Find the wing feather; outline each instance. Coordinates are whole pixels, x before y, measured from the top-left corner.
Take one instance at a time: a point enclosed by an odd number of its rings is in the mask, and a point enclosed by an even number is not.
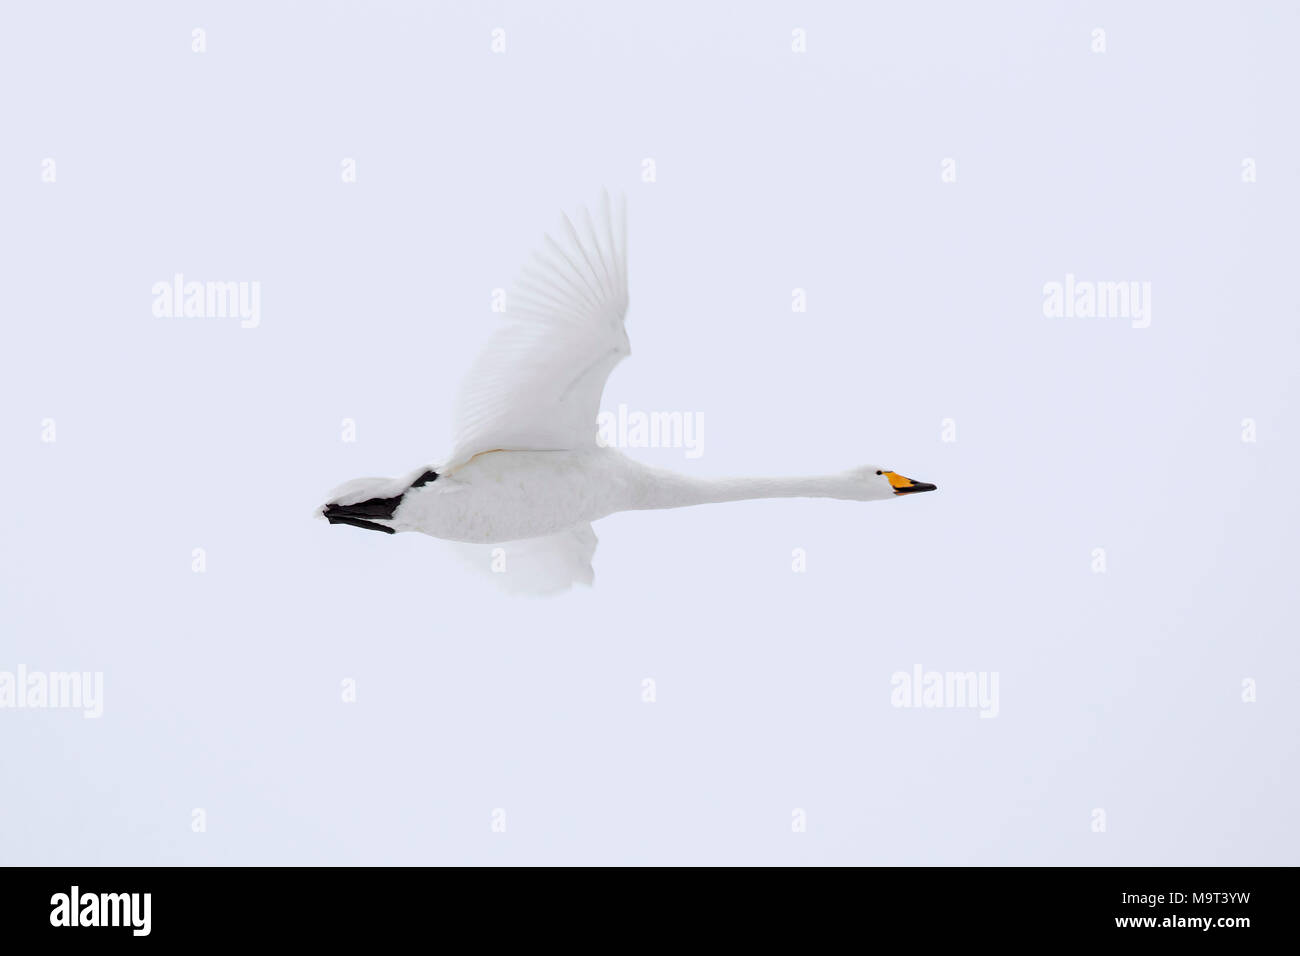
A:
[[[549,595],[564,591],[576,584],[591,585],[594,579],[592,563],[598,541],[591,524],[576,525],[550,535],[489,545],[452,542],[453,550],[469,565],[490,575],[494,582],[508,591],[516,594]]]
[[[563,219],[563,243],[548,235],[509,293],[504,324],[492,336],[462,386],[455,413],[455,448],[446,468],[452,468],[485,451],[574,449],[594,444],[601,395],[610,372],[631,351],[624,324],[628,301],[626,213],[622,201],[615,216],[607,192],[601,199],[599,229],[585,207],[578,214],[581,231],[567,215]]]

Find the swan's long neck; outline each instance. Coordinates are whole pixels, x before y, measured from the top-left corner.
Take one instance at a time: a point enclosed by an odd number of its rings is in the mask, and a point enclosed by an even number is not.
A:
[[[753,499],[797,497],[821,497],[864,501],[871,496],[861,480],[850,474],[796,477],[748,477],[708,479],[691,477],[664,470],[646,467],[632,510],[673,508],[712,503]]]

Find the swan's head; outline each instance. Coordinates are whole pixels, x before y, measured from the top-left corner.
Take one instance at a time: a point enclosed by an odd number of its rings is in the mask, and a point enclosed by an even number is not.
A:
[[[937,485],[917,481],[903,476],[891,470],[870,467],[867,471],[873,497],[881,499],[937,490]]]

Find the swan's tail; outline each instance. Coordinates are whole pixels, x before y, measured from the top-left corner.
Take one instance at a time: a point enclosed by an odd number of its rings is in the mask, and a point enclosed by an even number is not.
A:
[[[325,518],[330,524],[342,524],[392,534],[397,530],[380,522],[391,521],[406,492],[412,488],[421,486],[438,478],[437,473],[429,468],[416,475],[397,479],[387,478],[367,478],[355,479],[335,489],[327,503],[317,508],[313,516]]]

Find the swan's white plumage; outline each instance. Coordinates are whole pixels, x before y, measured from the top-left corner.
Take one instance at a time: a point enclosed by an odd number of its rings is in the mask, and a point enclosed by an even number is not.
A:
[[[497,450],[567,450],[594,445],[601,394],[611,370],[631,351],[624,324],[628,304],[626,218],[622,201],[616,218],[607,193],[602,195],[599,225],[584,208],[579,214],[580,231],[566,215],[562,243],[547,235],[531,266],[526,266],[507,299],[505,325],[496,331],[466,377],[456,406],[454,452],[443,468],[451,471],[479,453]]]
[[[452,547],[465,563],[476,570],[490,574],[495,583],[511,593],[541,595],[558,593],[576,584],[591,585],[594,579],[593,560],[598,540],[590,523],[580,523],[552,534],[490,545],[481,545],[453,542]]]
[[[456,406],[454,452],[443,464],[422,467],[403,477],[358,479],[341,486],[318,512],[330,520],[382,531],[423,533],[457,543],[457,549],[473,566],[492,572],[497,548],[506,568],[491,576],[510,591],[549,594],[579,582],[590,584],[596,539],[589,523],[617,511],[657,509],[758,498],[821,497],[866,501],[935,489],[880,468],[865,467],[834,475],[778,478],[700,479],[643,466],[596,442],[599,405],[609,372],[631,351],[624,324],[628,303],[626,217],[621,202],[617,217],[604,193],[598,223],[583,209],[576,225],[566,217],[561,242],[547,236],[532,265],[525,268],[507,300],[507,317],[467,375]]]
[[[353,479],[338,486],[329,494],[328,504],[348,505],[374,498],[386,498],[400,495],[407,490],[416,479],[427,470],[426,465],[410,473],[395,478],[389,477],[366,477]],[[318,508],[314,514],[318,517],[323,517],[322,509]]]

